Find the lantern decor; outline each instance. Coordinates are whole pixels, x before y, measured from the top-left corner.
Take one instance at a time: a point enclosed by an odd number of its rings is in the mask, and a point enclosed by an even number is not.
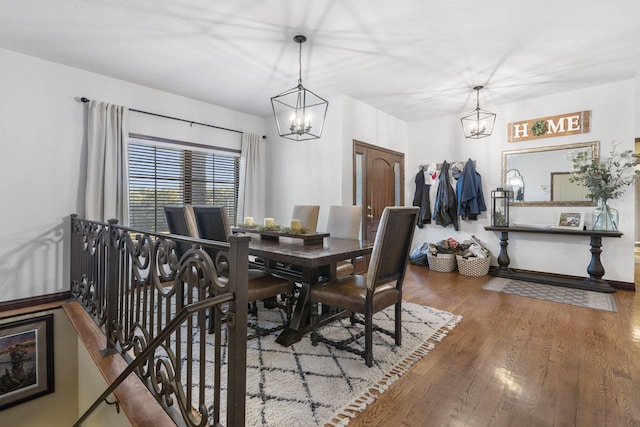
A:
[[[491,191],[492,207],[492,226],[499,227],[509,227],[509,200],[513,198],[513,191],[503,189],[500,187],[495,190]]]

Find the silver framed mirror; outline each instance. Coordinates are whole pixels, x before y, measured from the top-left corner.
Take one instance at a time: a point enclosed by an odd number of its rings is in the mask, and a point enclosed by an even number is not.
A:
[[[514,200],[509,203],[514,206],[594,206],[595,202],[586,197],[587,190],[579,184],[570,182],[569,178],[572,171],[572,163],[571,159],[581,151],[588,151],[594,159],[599,159],[599,141],[549,146],[535,148],[505,151],[502,154],[502,183],[504,188],[509,189],[510,185],[522,193],[517,197],[514,191]]]

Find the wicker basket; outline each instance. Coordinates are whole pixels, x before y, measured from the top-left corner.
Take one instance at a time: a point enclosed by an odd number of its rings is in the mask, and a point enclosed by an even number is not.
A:
[[[442,254],[434,255],[428,252],[427,257],[429,268],[434,271],[441,272],[452,272],[456,270],[456,259],[454,254]]]
[[[465,258],[459,255],[456,255],[457,264],[458,268],[460,274],[467,276],[484,276],[488,273],[490,265],[490,257],[481,258],[473,257]]]

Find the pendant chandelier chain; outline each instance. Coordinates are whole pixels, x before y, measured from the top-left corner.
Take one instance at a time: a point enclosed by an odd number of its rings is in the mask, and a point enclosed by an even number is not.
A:
[[[302,47],[302,43],[300,40],[299,45],[299,78],[298,83],[300,87],[302,84],[302,64],[301,53]]]

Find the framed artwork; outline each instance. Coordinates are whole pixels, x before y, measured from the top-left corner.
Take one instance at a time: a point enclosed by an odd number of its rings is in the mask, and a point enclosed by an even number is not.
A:
[[[573,211],[571,212],[559,212],[558,219],[555,228],[577,230],[583,230],[585,216],[584,212],[577,212]]]
[[[54,391],[53,336],[53,313],[42,316],[20,320],[0,323],[0,410],[19,404]]]

